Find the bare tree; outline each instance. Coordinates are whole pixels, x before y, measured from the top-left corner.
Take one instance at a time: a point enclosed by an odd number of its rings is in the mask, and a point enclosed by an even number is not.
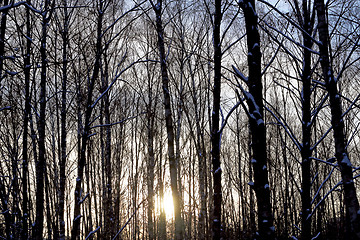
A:
[[[245,20],[247,38],[248,60],[249,75],[246,79],[236,68],[237,75],[245,81],[249,89],[249,93],[243,90],[248,107],[249,122],[251,135],[252,156],[252,160],[254,175],[254,183],[251,183],[255,191],[257,203],[258,235],[259,239],[275,239],[275,228],[273,225],[273,218],[270,200],[270,190],[267,165],[268,165],[266,142],[266,133],[264,113],[262,76],[261,65],[260,38],[257,25],[258,17],[256,13],[254,0],[241,1],[239,6],[243,9]]]
[[[213,108],[211,117],[212,121],[211,132],[211,140],[212,148],[211,152],[212,156],[213,174],[213,202],[214,206],[213,211],[213,216],[212,229],[213,239],[221,239],[221,234],[222,230],[221,223],[222,196],[221,177],[222,172],[220,164],[220,141],[221,141],[219,128],[220,114],[220,105],[221,83],[221,61],[222,55],[221,48],[220,35],[220,31],[222,15],[222,7],[221,0],[215,0],[215,11],[213,23],[214,60],[214,74],[213,97]]]
[[[48,64],[47,52],[48,24],[51,18],[52,14],[54,10],[54,1],[45,0],[44,5],[44,10],[42,13],[42,30],[40,51],[41,57],[41,69],[40,92],[39,100],[40,104],[39,108],[38,131],[38,148],[39,152],[38,156],[38,160],[36,163],[36,217],[35,222],[33,226],[33,239],[43,239],[44,207],[44,183],[44,179],[46,164],[46,104],[47,102],[46,97],[47,68]]]
[[[346,139],[344,132],[343,112],[341,105],[341,99],[337,87],[337,80],[334,76],[334,72],[330,60],[329,48],[330,48],[328,28],[328,23],[326,18],[324,1],[316,0],[315,2],[318,20],[318,31],[320,43],[319,49],[320,51],[320,61],[325,82],[326,88],[329,94],[331,113],[331,121],[333,130],[335,145],[335,156],[340,167],[342,182],[344,189],[344,202],[345,202],[347,218],[346,225],[348,229],[349,239],[360,239],[360,225],[359,204],[356,193],[353,177],[352,165],[347,152],[345,143]]]
[[[84,168],[86,163],[86,150],[91,128],[90,127],[93,108],[93,94],[95,83],[99,76],[101,64],[101,55],[103,46],[102,43],[103,19],[105,7],[103,1],[96,2],[97,18],[96,37],[95,56],[92,74],[89,78],[87,91],[86,108],[85,113],[84,126],[81,135],[81,146],[79,160],[78,158],[77,174],[74,198],[75,203],[74,210],[74,219],[72,228],[71,233],[71,240],[80,239],[80,223],[81,219],[80,208],[83,201],[82,190],[82,184],[84,172]]]
[[[175,153],[174,130],[174,126],[172,116],[169,82],[168,71],[165,48],[164,37],[164,31],[162,21],[162,10],[163,0],[158,0],[156,5],[150,0],[150,2],[156,15],[156,28],[158,39],[158,46],[161,69],[162,82],[162,86],[164,97],[164,108],[166,125],[168,149],[168,154],[170,170],[171,186],[172,193],[174,206],[175,220],[175,239],[183,239],[183,220],[181,214],[180,198],[180,194],[178,188],[178,176],[176,158]]]

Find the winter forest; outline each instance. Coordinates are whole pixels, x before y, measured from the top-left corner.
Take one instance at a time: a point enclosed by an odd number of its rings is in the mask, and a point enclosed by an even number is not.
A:
[[[94,0],[0,0],[0,239],[72,239],[160,239],[256,239],[265,240],[360,239],[360,87],[360,0]]]

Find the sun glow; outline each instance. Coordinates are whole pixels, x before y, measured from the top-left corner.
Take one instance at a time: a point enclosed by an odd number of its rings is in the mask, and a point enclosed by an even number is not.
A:
[[[166,216],[166,220],[167,218],[169,220],[174,218],[174,207],[173,200],[172,196],[171,191],[166,191],[164,194],[164,195],[161,206]],[[157,211],[160,215],[160,210],[159,212],[160,206],[156,206]]]

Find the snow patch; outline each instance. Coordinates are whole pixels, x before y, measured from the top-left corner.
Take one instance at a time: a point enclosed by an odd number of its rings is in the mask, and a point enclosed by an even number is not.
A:
[[[343,156],[341,163],[344,164],[345,164],[349,167],[352,167],[352,165],[347,155],[344,153]]]
[[[74,222],[81,218],[83,216],[79,215],[78,216],[74,218]]]
[[[260,125],[264,125],[264,123],[263,119],[258,119],[257,121],[257,125],[260,126]]]

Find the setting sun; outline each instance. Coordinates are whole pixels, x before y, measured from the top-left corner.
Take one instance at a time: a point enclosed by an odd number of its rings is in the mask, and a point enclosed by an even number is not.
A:
[[[164,193],[164,197],[161,203],[161,205],[159,201],[156,201],[155,207],[155,211],[159,214],[160,214],[160,208],[161,206],[163,211],[164,211],[167,220],[170,220],[174,218],[174,207],[173,200],[172,196],[171,191],[167,191]]]
[[[162,206],[165,213],[167,219],[170,219],[174,217],[174,208],[172,195],[170,191],[164,194],[164,197]]]

